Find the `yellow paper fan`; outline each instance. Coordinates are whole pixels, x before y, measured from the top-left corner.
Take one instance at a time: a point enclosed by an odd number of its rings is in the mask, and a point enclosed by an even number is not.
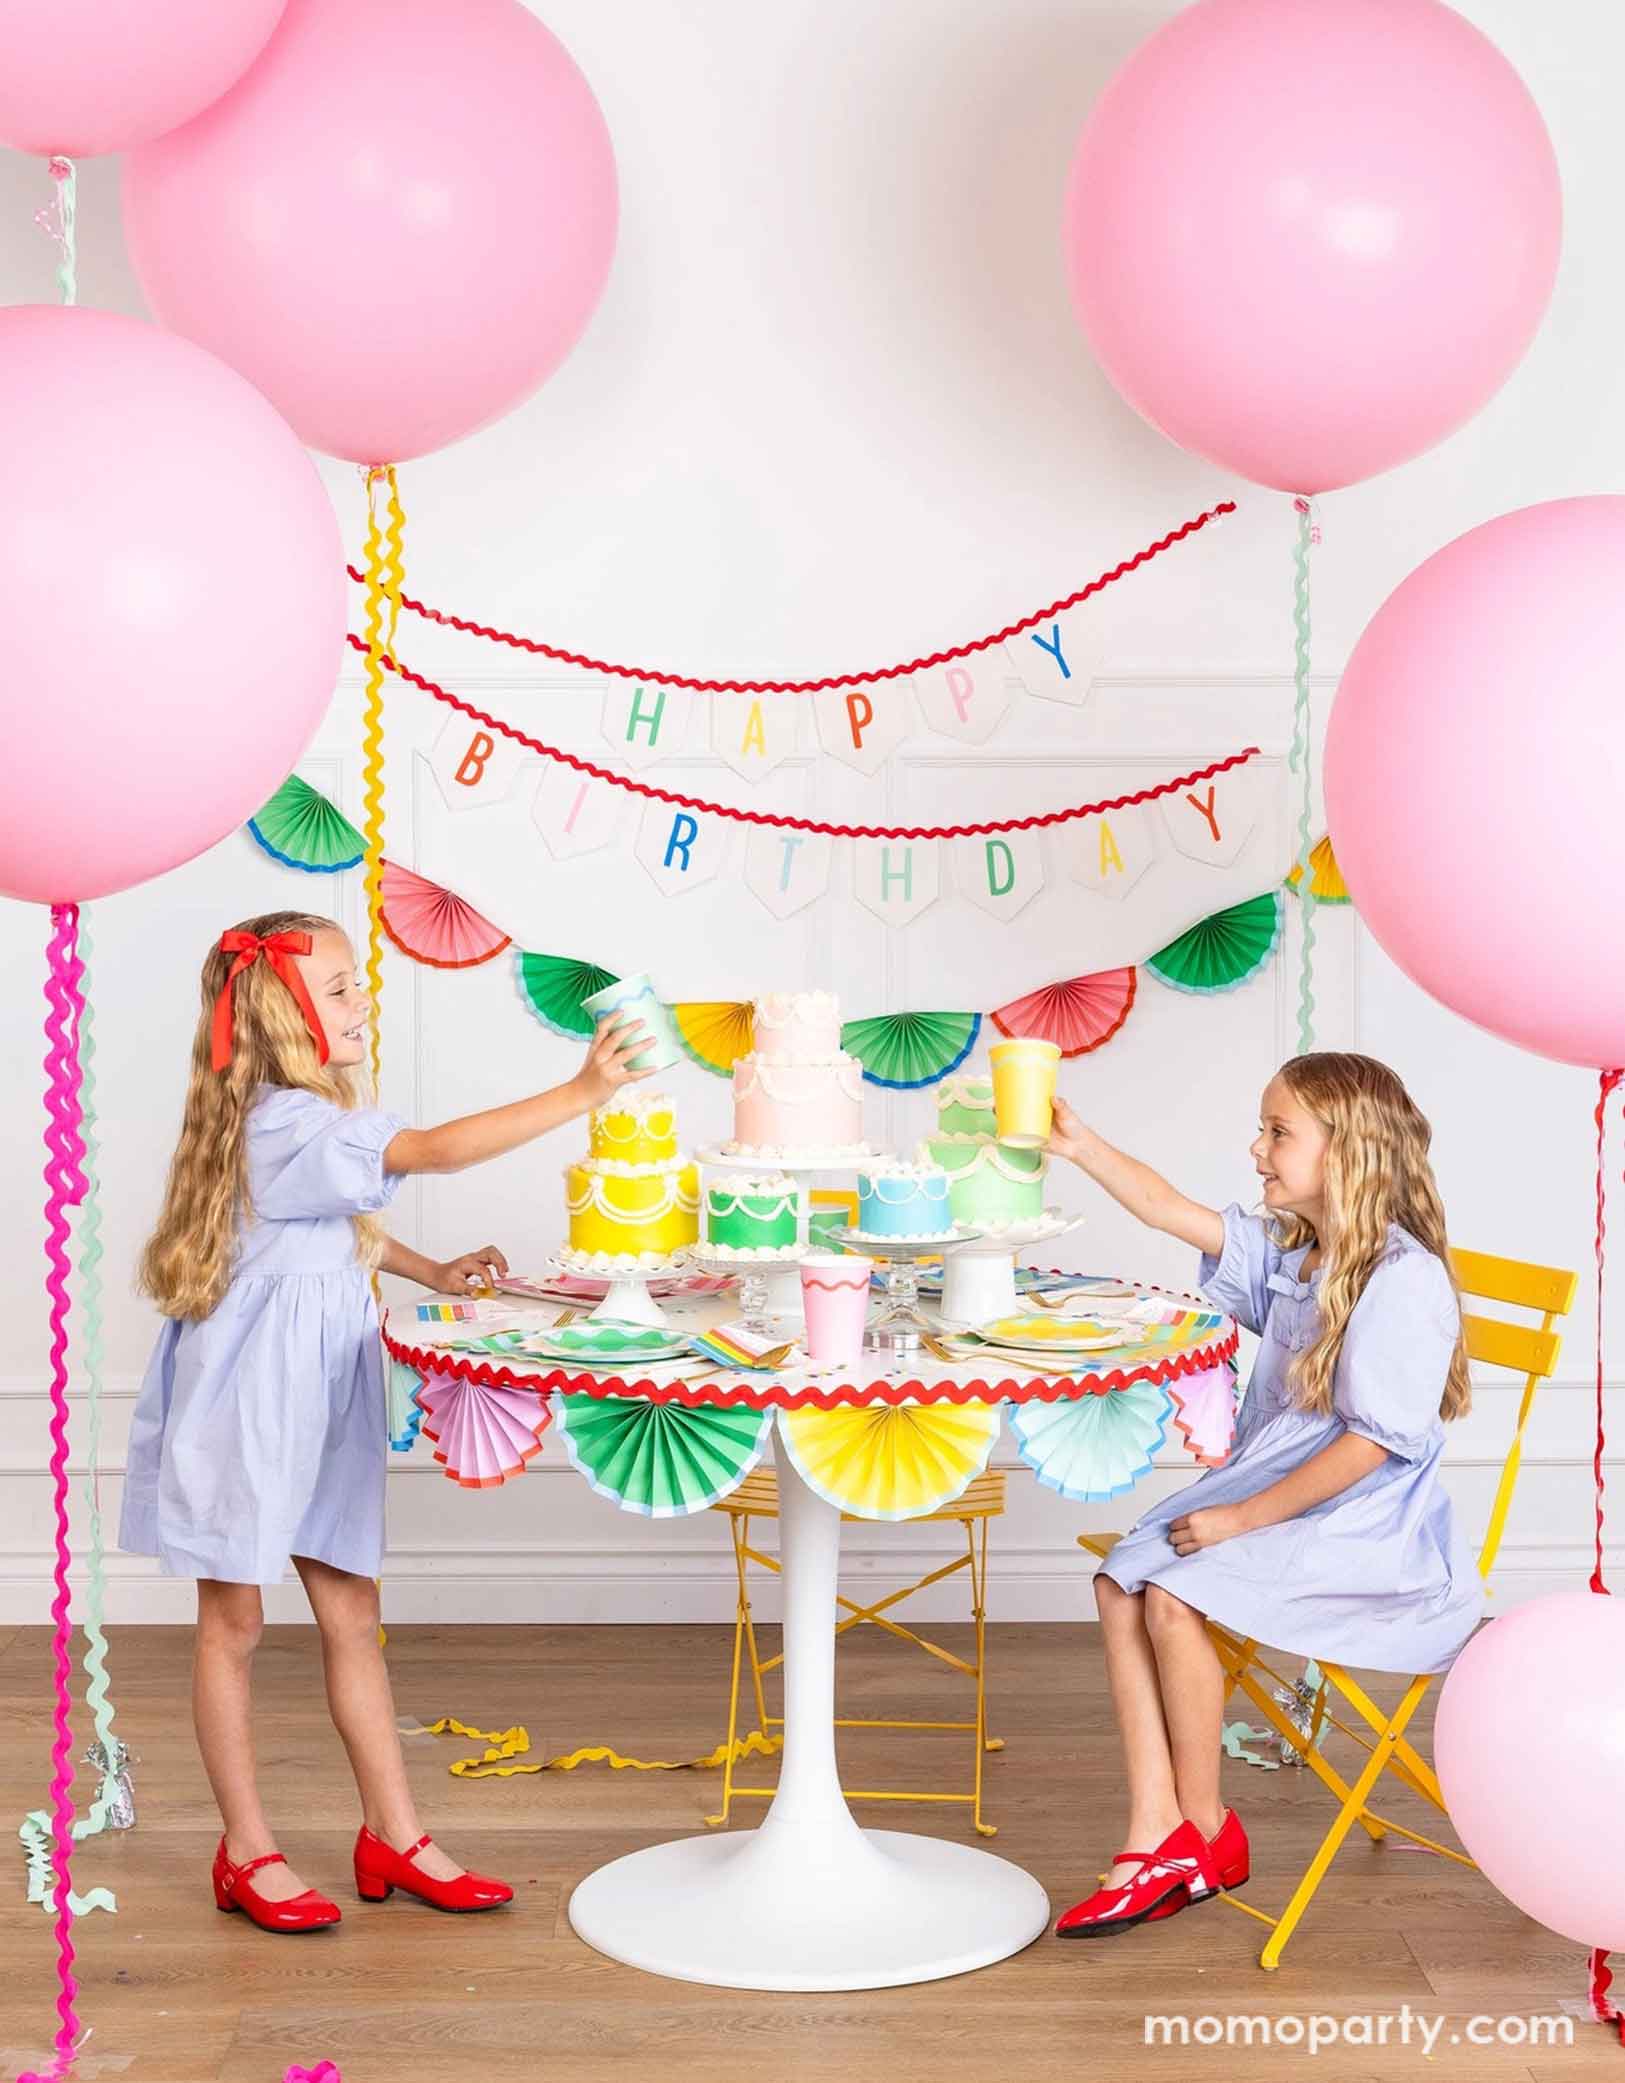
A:
[[[929,1514],[959,1496],[987,1463],[1000,1427],[998,1406],[973,1403],[781,1410],[778,1428],[797,1471],[817,1494],[847,1513],[867,1519],[900,1521]]]
[[[671,1006],[681,1043],[696,1063],[718,1075],[730,1076],[736,1060],[754,1047],[753,1008],[750,1002],[685,1002]]]
[[[1315,900],[1322,904],[1346,904],[1350,902],[1350,893],[1337,864],[1329,836],[1323,836],[1310,850],[1311,888]],[[1301,864],[1295,861],[1286,879],[1287,887],[1296,891],[1301,881]]]

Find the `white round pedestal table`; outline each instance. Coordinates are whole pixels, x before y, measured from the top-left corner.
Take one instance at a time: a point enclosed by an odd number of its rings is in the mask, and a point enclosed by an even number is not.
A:
[[[804,1484],[781,1444],[777,1451],[784,1622],[785,1746],[779,1788],[757,1829],[682,1839],[621,1857],[577,1886],[568,1905],[571,1926],[595,1950],[651,1973],[718,1986],[788,1991],[854,1990],[917,1983],[965,1973],[1017,1953],[1047,1929],[1050,1911],[1044,1888],[1012,1862],[963,1844],[901,1832],[860,1829],[842,1795],[836,1766],[834,1716],[835,1603],[841,1514]]]

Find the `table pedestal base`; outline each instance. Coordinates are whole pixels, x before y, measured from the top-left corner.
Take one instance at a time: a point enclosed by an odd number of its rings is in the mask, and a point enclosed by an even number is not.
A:
[[[623,1857],[589,1877],[573,1893],[568,1914],[576,1933],[599,1951],[652,1973],[718,1986],[807,1992],[885,1987],[943,1978],[987,1965],[1024,1948],[1047,1927],[1050,1905],[1038,1882],[1006,1860],[956,1842],[858,1827],[842,1796],[835,1766],[833,1711],[835,1593],[841,1513],[807,1488],[780,1444],[778,1477],[785,1614],[785,1750],[778,1792],[758,1830],[680,1840]]]

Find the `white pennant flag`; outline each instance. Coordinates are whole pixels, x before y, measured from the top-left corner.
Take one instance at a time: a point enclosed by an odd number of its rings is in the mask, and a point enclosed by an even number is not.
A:
[[[746,849],[744,878],[747,887],[770,914],[781,919],[790,917],[825,894],[830,882],[834,842],[830,835],[770,826],[757,826],[751,829]]]
[[[940,887],[940,854],[937,840],[894,839],[861,839],[853,841],[854,893],[863,905],[890,926],[903,926],[915,920],[937,900]]]
[[[1013,918],[1042,890],[1045,880],[1042,844],[1036,830],[959,837],[951,842],[955,886],[961,895],[998,920]]]
[[[824,689],[812,696],[820,742],[826,754],[865,774],[875,775],[912,729],[912,706],[906,677],[844,689]]]
[[[653,801],[641,816],[635,854],[663,894],[673,898],[712,881],[722,869],[731,836],[730,821]]]
[[[1082,707],[1087,700],[1105,654],[1105,626],[1099,604],[1093,597],[1006,640],[1004,647],[1011,669],[1016,672],[1029,693],[1041,699]]]
[[[709,696],[712,751],[741,777],[753,783],[763,778],[796,752],[798,707],[808,701],[806,695],[721,693]]]
[[[1148,805],[1138,804],[1102,812],[1069,822],[1063,829],[1062,846],[1073,878],[1108,898],[1123,899],[1157,858],[1156,827]]]
[[[492,806],[505,800],[527,752],[510,738],[455,713],[448,718],[429,755],[429,762],[448,807],[455,811]]]
[[[689,690],[605,676],[601,721],[602,735],[615,754],[615,764],[639,771],[683,748],[693,701]]]
[[[557,859],[571,858],[601,849],[617,836],[631,808],[626,793],[558,762],[548,762],[533,800],[532,816],[551,854]]]
[[[1236,860],[1258,822],[1268,784],[1262,771],[1252,762],[1163,795],[1159,800],[1164,824],[1175,847],[1185,856],[1225,868]]]
[[[986,743],[1008,712],[1012,699],[1009,664],[1002,647],[997,646],[953,663],[923,669],[913,676],[914,689],[929,728],[941,735],[974,744]]]

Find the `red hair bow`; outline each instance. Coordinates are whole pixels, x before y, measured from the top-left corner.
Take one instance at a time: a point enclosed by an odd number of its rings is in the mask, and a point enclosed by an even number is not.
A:
[[[308,931],[287,931],[262,938],[250,932],[230,929],[221,936],[220,950],[236,955],[214,1004],[212,1032],[212,1066],[215,1072],[223,1071],[230,1063],[233,1051],[233,982],[262,955],[294,996],[317,1047],[319,1063],[326,1064],[330,1054],[325,1034],[306,985],[292,957],[311,952],[312,938]]]

